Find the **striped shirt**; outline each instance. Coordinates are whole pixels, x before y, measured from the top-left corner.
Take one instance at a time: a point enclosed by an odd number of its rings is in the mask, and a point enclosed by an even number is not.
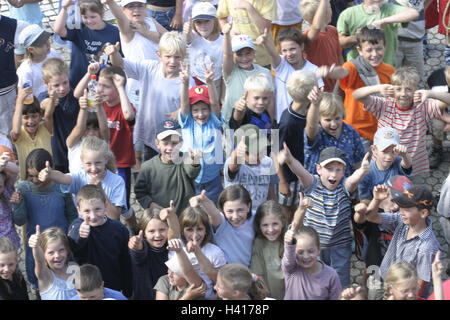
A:
[[[374,114],[378,121],[378,129],[384,127],[391,127],[397,130],[400,136],[400,144],[406,146],[408,154],[412,156],[412,176],[420,173],[429,171],[429,160],[426,147],[426,134],[428,121],[441,116],[442,112],[438,105],[438,101],[434,99],[428,99],[420,108],[412,107],[408,109],[400,109],[394,99],[390,98],[387,99],[382,97],[370,96],[371,102],[368,106],[364,105],[364,109]]]
[[[318,232],[320,239],[320,244],[322,248],[328,248],[349,245],[352,240],[350,229],[351,203],[350,196],[345,187],[345,179],[342,180],[338,187],[334,190],[329,190],[322,184],[319,176],[314,175],[312,184],[305,191],[305,196],[308,196],[311,200],[312,207],[307,209],[304,220],[304,225],[313,227]]]
[[[397,261],[405,261],[413,264],[416,268],[419,278],[426,282],[430,282],[431,278],[431,265],[438,250],[442,250],[438,242],[432,229],[432,223],[429,217],[426,218],[427,227],[424,231],[410,239],[407,240],[409,226],[403,223],[399,212],[394,213],[381,213],[382,217],[382,227],[386,230],[394,232],[394,234],[386,253],[380,266],[380,276],[385,279],[388,268]]]

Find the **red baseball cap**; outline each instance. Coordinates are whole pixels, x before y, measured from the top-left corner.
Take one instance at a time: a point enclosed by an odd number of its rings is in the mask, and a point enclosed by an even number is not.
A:
[[[209,96],[208,89],[206,86],[202,85],[201,86],[197,86],[193,87],[189,90],[189,104],[191,105],[196,103],[200,101],[202,101],[209,105],[210,105],[210,100]]]

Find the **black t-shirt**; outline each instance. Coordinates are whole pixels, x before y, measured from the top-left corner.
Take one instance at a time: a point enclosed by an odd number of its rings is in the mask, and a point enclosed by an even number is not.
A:
[[[445,77],[445,68],[441,68],[432,72],[430,76],[428,77],[427,82],[428,85],[430,89],[436,86],[446,86],[447,84]],[[450,92],[450,90],[447,91]]]
[[[29,300],[26,283],[24,278],[18,269],[13,275],[13,281],[5,280],[0,278],[0,300]]]
[[[147,0],[147,4],[148,4],[161,7],[174,7],[176,4],[176,0]]]

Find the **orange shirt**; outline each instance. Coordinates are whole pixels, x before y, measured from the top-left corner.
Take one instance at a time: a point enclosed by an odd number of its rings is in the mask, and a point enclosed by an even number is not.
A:
[[[372,141],[377,128],[377,120],[370,112],[363,110],[363,104],[353,98],[353,91],[359,88],[366,86],[357,72],[356,67],[352,62],[345,62],[343,65],[349,72],[348,76],[339,80],[339,84],[341,88],[345,93],[344,103],[346,111],[346,117],[344,122],[350,125],[358,132],[361,137]],[[386,63],[382,62],[379,66],[375,68],[379,76],[381,84],[390,83],[390,77],[395,71],[394,67]]]

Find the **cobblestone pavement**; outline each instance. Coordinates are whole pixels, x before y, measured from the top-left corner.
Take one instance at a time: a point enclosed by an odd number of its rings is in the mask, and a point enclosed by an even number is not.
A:
[[[445,65],[444,55],[445,39],[443,35],[437,33],[437,26],[435,28],[428,30],[428,48],[425,60],[425,80],[431,72]],[[419,175],[412,178],[413,182],[428,185],[432,190],[435,196],[440,190],[442,184],[449,173],[450,169],[450,139],[444,142],[443,158],[444,160],[438,168],[428,173]],[[43,22],[44,29],[51,30],[58,11],[58,1],[43,0],[41,3],[41,9],[44,15]],[[438,240],[443,248],[441,258],[446,269],[450,262],[450,258],[448,253],[449,247],[443,236],[437,213],[433,208],[431,215],[434,230]],[[357,259],[353,254],[351,268],[351,279],[353,283],[361,284],[365,264]],[[136,200],[133,192],[130,201],[132,206],[135,211],[138,219],[142,213],[142,208]],[[56,48],[62,54],[65,59],[69,60],[70,54],[65,48]],[[21,270],[25,270],[24,261],[24,251],[21,247],[20,254],[21,252],[20,266]],[[6,0],[1,7],[1,14],[8,15],[8,7],[4,4]],[[114,17],[107,11],[105,15],[105,20],[112,21]],[[429,147],[431,141],[431,136],[427,135],[426,139]],[[34,293],[29,289],[30,299],[35,299]],[[22,235],[22,227],[17,229]],[[444,279],[450,277],[444,273]]]

